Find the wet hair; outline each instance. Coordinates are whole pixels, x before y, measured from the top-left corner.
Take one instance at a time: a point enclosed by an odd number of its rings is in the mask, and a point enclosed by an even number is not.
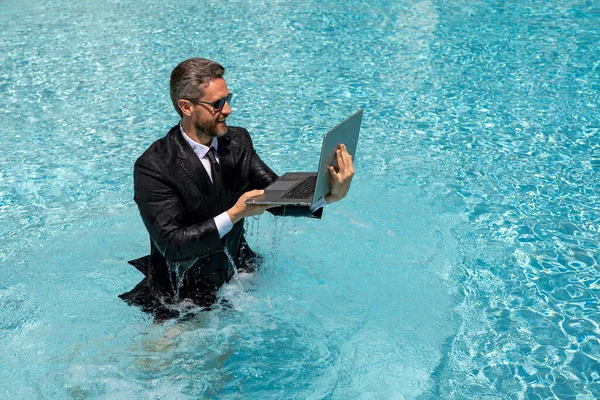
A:
[[[223,66],[213,61],[202,58],[192,58],[182,62],[172,71],[170,79],[170,95],[173,105],[180,117],[182,117],[182,112],[177,104],[180,99],[198,99],[202,98],[204,94],[203,85],[208,83],[214,79],[222,78],[225,70]]]

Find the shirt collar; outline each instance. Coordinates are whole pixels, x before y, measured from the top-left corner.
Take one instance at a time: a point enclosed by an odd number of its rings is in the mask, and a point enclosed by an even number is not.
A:
[[[181,135],[182,133],[183,137],[200,159],[204,158],[211,147],[214,147],[218,151],[218,141],[216,137],[213,137],[210,146],[206,146],[202,144],[196,142],[189,137],[185,132],[182,127],[181,123],[179,124]]]

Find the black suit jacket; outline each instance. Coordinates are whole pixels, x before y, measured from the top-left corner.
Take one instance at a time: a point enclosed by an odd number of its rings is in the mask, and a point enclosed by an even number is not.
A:
[[[130,262],[147,276],[140,284],[141,289],[148,289],[153,297],[172,299],[177,296],[191,298],[200,302],[208,296],[208,302],[213,300],[214,292],[233,275],[233,270],[224,249],[226,249],[240,269],[249,253],[243,235],[243,220],[238,222],[221,240],[213,218],[233,206],[243,193],[255,189],[262,189],[278,177],[260,158],[254,150],[250,136],[244,128],[229,127],[227,135],[218,138],[218,153],[223,185],[222,200],[219,205],[211,180],[197,156],[181,134],[178,124],[170,130],[167,136],[153,143],[136,162],[134,168],[134,199],[138,206],[143,221],[150,236],[150,256]],[[290,208],[269,209],[275,215],[303,216],[320,218],[322,210],[312,214],[307,207]],[[187,271],[181,287],[176,287],[176,272]],[[133,291],[120,296],[132,301]]]

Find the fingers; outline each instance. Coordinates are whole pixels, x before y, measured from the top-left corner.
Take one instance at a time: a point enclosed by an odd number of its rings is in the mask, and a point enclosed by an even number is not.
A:
[[[244,202],[248,199],[258,196],[264,193],[264,190],[253,190],[244,193],[241,195],[239,200],[243,202]]]
[[[341,179],[345,179],[354,175],[354,169],[353,165],[352,156],[348,152],[346,147],[344,144],[340,144],[339,149],[335,151],[339,168],[338,170]]]
[[[342,151],[341,149],[343,145],[340,145],[338,149],[336,151],[336,157],[338,166],[338,170],[341,171],[343,170],[345,166],[343,157],[342,156]]]
[[[345,166],[353,171],[353,164],[352,157],[348,152],[346,147],[343,143],[341,146],[342,150],[342,158],[344,161]]]
[[[264,190],[254,190],[243,193],[245,194],[242,195],[247,197],[245,198],[247,198],[260,195],[264,193]]]
[[[329,167],[330,174],[334,180],[335,181],[339,181],[339,173],[334,170],[336,169],[332,166]]]
[[[245,204],[245,207],[248,212],[247,216],[254,215],[259,215],[265,213],[263,212],[270,208],[274,206],[270,205],[249,205]],[[262,195],[264,192],[264,190],[253,190],[244,193],[241,197],[242,202],[244,202],[248,199],[254,197]]]

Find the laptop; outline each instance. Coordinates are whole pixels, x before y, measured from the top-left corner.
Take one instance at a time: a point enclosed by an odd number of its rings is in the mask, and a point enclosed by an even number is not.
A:
[[[355,157],[363,113],[362,108],[344,121],[329,131],[324,135],[319,164],[318,172],[290,172],[281,176],[265,189],[263,194],[246,200],[246,204],[265,205],[289,205],[310,206],[331,191],[329,166],[337,167],[337,160],[335,156],[335,151],[342,142],[346,147],[348,152],[354,159]]]

